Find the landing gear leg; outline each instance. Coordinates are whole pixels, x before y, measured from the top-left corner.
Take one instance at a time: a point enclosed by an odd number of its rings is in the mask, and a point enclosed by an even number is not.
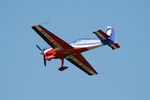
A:
[[[67,69],[69,67],[65,66],[64,65],[64,59],[65,58],[61,59],[61,67],[57,69],[60,71],[63,71]]]

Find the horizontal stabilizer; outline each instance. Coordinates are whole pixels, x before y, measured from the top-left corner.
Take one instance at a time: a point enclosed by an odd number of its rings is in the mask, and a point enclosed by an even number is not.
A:
[[[93,32],[99,39],[103,40],[107,40],[109,37],[106,33],[101,30],[97,30],[99,31]]]
[[[109,46],[113,49],[121,48],[120,47],[120,45],[118,43],[114,43]]]
[[[111,32],[108,34],[108,32],[106,33],[101,30],[95,31],[97,32],[93,32],[101,41],[103,45],[108,45],[110,47],[114,50],[115,49],[120,48],[120,46],[117,42],[116,44],[116,41],[114,41],[115,39],[115,37],[113,29],[110,29]]]

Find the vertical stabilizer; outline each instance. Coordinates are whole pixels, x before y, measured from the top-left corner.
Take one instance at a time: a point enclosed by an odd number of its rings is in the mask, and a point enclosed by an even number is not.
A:
[[[106,33],[109,37],[109,39],[110,39],[115,43],[116,43],[115,32],[115,28],[111,26],[108,26],[107,29]]]

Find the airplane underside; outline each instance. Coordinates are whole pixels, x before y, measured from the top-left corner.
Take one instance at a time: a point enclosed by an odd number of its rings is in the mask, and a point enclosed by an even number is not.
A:
[[[74,49],[62,50],[57,50],[50,48],[52,49],[48,51],[45,56],[45,60],[48,60],[49,61],[53,59],[60,59],[61,61],[61,65],[58,69],[59,71],[63,71],[67,69],[69,67],[65,66],[64,65],[64,60],[65,58],[69,58],[69,56],[79,54],[87,51],[101,46],[103,45],[100,45],[100,43],[92,45],[89,46],[88,44],[83,44],[87,47],[85,48],[83,48],[75,46],[75,48]]]
[[[115,37],[115,32],[113,27],[107,27],[107,31],[106,33],[101,30],[99,30],[95,32],[92,32],[98,37],[96,38],[89,38],[79,39],[73,42],[69,43],[66,42],[51,32],[47,30],[47,29],[40,25],[35,25],[31,27],[38,35],[48,43],[51,48],[47,49],[41,49],[37,44],[36,46],[41,52],[41,53],[43,56],[44,65],[46,66],[46,60],[50,61],[52,59],[60,59],[61,61],[61,65],[58,69],[59,71],[63,71],[67,69],[69,67],[65,66],[64,65],[64,59],[68,60],[69,62],[73,64],[80,69],[89,75],[93,75],[98,74],[96,71],[84,57],[81,53],[87,51],[104,45],[108,45],[110,47],[114,50],[115,49],[120,48],[119,44],[116,42]]]

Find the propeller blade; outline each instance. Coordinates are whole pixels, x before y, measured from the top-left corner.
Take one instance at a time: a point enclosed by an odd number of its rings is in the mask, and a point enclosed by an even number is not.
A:
[[[39,50],[43,52],[43,51],[37,44],[36,46]]]
[[[43,56],[44,66],[46,66],[46,60],[45,59],[44,50],[43,50],[37,45],[35,46],[41,51],[42,51],[41,53]]]
[[[46,66],[45,54],[43,57],[44,62],[44,66]]]

